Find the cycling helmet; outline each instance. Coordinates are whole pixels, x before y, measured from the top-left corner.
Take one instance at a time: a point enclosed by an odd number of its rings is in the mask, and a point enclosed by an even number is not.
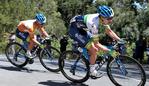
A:
[[[100,5],[97,9],[97,13],[98,12],[100,16],[104,17],[109,18],[114,16],[114,13],[112,8],[104,5],[101,6]]]
[[[46,18],[43,14],[39,13],[37,15],[36,13],[35,19],[42,25],[46,23]]]

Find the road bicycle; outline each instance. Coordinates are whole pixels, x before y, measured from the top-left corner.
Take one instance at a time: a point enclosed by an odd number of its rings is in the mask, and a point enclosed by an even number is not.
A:
[[[58,60],[58,59],[60,55],[60,51],[48,44],[52,43],[51,42],[51,40],[49,39],[40,39],[40,43],[41,41],[43,45],[46,45],[44,46],[46,47],[42,48],[39,46],[38,45],[34,46],[35,47],[31,50],[32,56],[34,58],[30,59],[26,56],[27,47],[28,45],[27,41],[25,41],[21,44],[17,42],[8,43],[8,45],[7,45],[5,50],[5,54],[7,58],[10,63],[17,67],[22,68],[28,64],[28,63],[32,64],[34,60],[33,59],[37,57],[39,57],[40,62],[44,67],[45,68],[50,71],[54,72],[58,72],[59,71]]]
[[[113,49],[113,54],[106,53],[97,56],[96,65],[96,70],[98,71],[98,75],[100,75],[102,71],[101,72],[101,68],[107,69],[104,71],[106,71],[109,78],[113,83],[114,85],[119,86],[144,86],[146,82],[146,76],[145,72],[140,63],[136,60],[132,58],[125,55],[125,53],[124,53],[126,48],[124,43],[116,42],[118,43],[114,43],[111,45],[106,47],[109,47],[112,51]],[[90,76],[89,71],[90,69],[89,64],[89,56],[86,48],[82,48],[78,46],[78,48],[74,50],[69,50],[63,53],[62,54],[59,59],[59,64],[60,70],[65,77],[69,80],[73,82],[80,83],[87,81],[89,78],[96,79],[101,77],[94,77]],[[103,64],[107,63],[107,66]],[[114,53],[115,51],[115,55]]]

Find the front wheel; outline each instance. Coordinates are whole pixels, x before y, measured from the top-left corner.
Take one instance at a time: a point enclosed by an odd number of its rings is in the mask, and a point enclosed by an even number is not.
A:
[[[146,82],[146,77],[145,72],[140,63],[134,59],[126,56],[120,56],[118,57],[113,59],[108,62],[107,67],[107,73],[111,81],[117,86],[144,86]]]
[[[58,50],[55,48],[51,46],[47,48],[45,48],[41,51],[39,59],[41,63],[44,67],[45,68],[50,71],[55,72],[59,72],[60,70],[59,69],[58,60],[60,56],[60,54],[59,50]]]
[[[15,42],[11,43],[7,45],[5,50],[5,54],[10,63],[17,67],[21,68],[25,66],[28,62],[28,59],[25,54],[26,52],[25,48],[20,44]]]

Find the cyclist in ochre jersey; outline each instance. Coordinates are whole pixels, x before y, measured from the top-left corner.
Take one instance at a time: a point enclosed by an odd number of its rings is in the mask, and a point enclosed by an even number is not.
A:
[[[90,57],[90,75],[93,76],[97,76],[97,71],[95,69],[95,61],[97,56],[97,52],[100,50],[102,50],[106,52],[110,52],[111,50],[99,43],[99,36],[98,38],[99,29],[103,29],[104,28],[104,30],[106,34],[110,36],[113,40],[122,41],[111,29],[109,25],[111,22],[112,24],[112,19],[114,15],[114,13],[111,7],[110,7],[103,5],[104,6],[99,6],[97,9],[97,13],[93,14],[82,15],[78,15],[74,17],[70,20],[70,24],[69,31],[68,33],[70,37],[74,40],[78,42],[79,46],[84,47],[86,47],[88,50]],[[99,28],[99,26],[104,27],[102,28]]]
[[[47,32],[46,32],[44,28],[44,24],[46,23],[46,18],[43,14],[39,13],[37,15],[36,13],[35,19],[22,21],[18,24],[16,32],[16,36],[23,40],[24,41],[26,41],[29,37],[29,44],[28,46],[26,55],[30,58],[32,58],[31,52],[30,52],[32,49],[34,45],[35,44],[40,45],[38,46],[43,47],[43,45],[39,43],[36,39],[35,30],[39,30],[39,31],[45,38],[50,36],[48,34]]]

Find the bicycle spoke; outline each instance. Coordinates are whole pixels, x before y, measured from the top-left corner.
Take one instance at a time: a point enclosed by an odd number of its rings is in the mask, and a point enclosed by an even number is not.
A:
[[[61,70],[62,74],[68,79],[74,82],[82,82],[86,81],[89,77],[89,65],[88,67],[85,61],[85,57],[84,60],[82,56],[81,58],[80,55],[74,52],[69,51],[67,52],[62,56],[60,60],[60,65],[59,63]]]
[[[6,55],[9,61],[14,65],[18,67],[22,67],[26,65],[27,63],[27,59],[25,55],[25,49],[22,47],[23,46],[18,43],[11,43],[13,44],[9,44],[6,49]]]
[[[136,61],[131,58],[127,57],[119,57],[121,58],[117,58],[115,59],[111,62],[109,67],[110,67],[108,70],[110,79],[115,83],[116,83],[123,86],[140,86],[140,84],[144,84],[145,78],[144,72],[142,68]]]
[[[40,58],[39,58],[42,65],[48,70],[54,72],[58,72],[59,70],[58,60],[60,56],[60,53],[56,48],[50,47],[50,49],[44,49],[41,53]]]

